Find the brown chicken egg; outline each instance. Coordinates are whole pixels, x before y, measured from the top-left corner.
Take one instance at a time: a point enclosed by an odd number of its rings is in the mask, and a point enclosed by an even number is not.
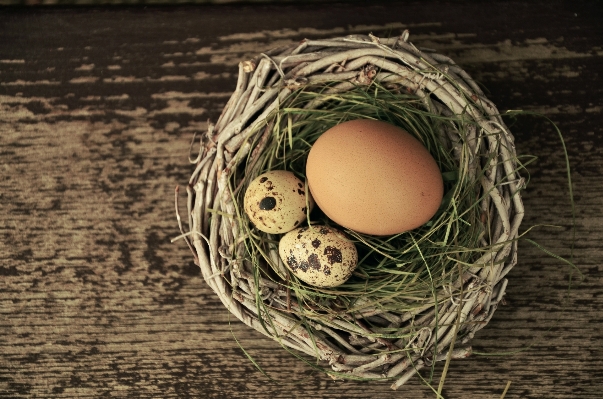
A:
[[[437,211],[443,198],[443,179],[436,161],[421,142],[403,129],[382,121],[361,119],[344,122],[329,129],[318,138],[311,149],[307,158],[306,175],[310,191],[318,207],[332,220],[342,226],[361,233],[376,235],[391,235],[414,229],[429,221]]]
[[[350,277],[358,262],[358,254],[354,243],[348,240],[344,234],[337,229],[327,226],[314,226],[304,227],[293,230],[283,236],[279,243],[279,254],[282,260],[296,277],[309,284],[318,287],[334,287],[342,284]]]

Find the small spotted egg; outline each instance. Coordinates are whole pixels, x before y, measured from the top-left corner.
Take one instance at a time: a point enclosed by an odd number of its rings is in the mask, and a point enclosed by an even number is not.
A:
[[[306,218],[306,194],[311,211],[314,202],[309,193],[305,191],[304,183],[291,172],[283,170],[273,170],[260,175],[249,184],[244,199],[244,208],[246,213],[255,226],[261,231],[274,234],[283,234],[301,225]]]
[[[282,237],[279,243],[279,254],[282,260],[296,277],[310,285],[318,287],[334,287],[342,284],[351,276],[353,271],[357,267],[358,257],[357,250],[354,244],[340,231],[331,227],[314,225],[309,227],[304,227],[293,230]]]

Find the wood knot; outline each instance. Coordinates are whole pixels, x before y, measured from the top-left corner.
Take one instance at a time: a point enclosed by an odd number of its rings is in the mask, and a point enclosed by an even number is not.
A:
[[[286,87],[293,90],[297,89],[307,84],[308,83],[308,79],[307,78],[302,76],[298,76],[298,77],[287,79],[284,81]]]

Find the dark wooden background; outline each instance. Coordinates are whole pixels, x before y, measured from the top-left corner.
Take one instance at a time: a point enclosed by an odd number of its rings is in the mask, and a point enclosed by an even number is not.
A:
[[[507,398],[603,398],[603,126],[603,8],[600,2],[420,2],[406,3],[341,3],[269,5],[218,5],[197,7],[0,9],[0,398],[82,398],[101,397],[170,398],[432,398],[436,395],[416,377],[395,393],[388,382],[336,382],[316,374],[270,340],[233,319],[204,282],[184,242],[169,243],[178,234],[173,203],[174,186],[185,185],[192,170],[186,159],[192,134],[215,121],[234,87],[238,62],[283,43],[357,33],[396,35],[408,27],[413,43],[450,55],[484,86],[499,108],[535,111],[553,120],[564,134],[571,163],[576,210],[574,260],[584,279],[574,273],[570,288],[571,268],[524,240],[520,243],[519,262],[509,276],[506,303],[473,341],[474,357],[452,362],[444,390],[445,398],[499,398],[510,380]],[[527,214],[523,227],[541,224],[526,236],[566,259],[572,255],[572,218],[562,145],[552,125],[542,118],[522,117],[511,123],[519,153],[539,157],[529,168],[531,180],[524,196]],[[246,357],[235,337],[271,378],[262,375]],[[435,369],[436,387],[441,365]]]

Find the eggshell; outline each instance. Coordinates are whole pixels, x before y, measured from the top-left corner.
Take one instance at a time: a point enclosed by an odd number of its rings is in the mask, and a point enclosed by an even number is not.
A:
[[[334,287],[342,284],[350,277],[358,262],[358,256],[356,248],[353,242],[349,241],[343,233],[334,228],[326,226],[312,226],[294,229],[282,237],[279,243],[279,255],[291,272],[301,280],[316,287]]]
[[[262,231],[275,234],[285,233],[299,226],[306,218],[306,193],[304,183],[291,172],[283,170],[273,170],[260,175],[250,183],[245,193],[244,202],[244,208],[247,215],[257,228]],[[308,192],[308,199],[311,211],[314,202]]]
[[[437,163],[421,142],[404,130],[386,122],[360,119],[345,122],[335,126],[321,135],[310,150],[307,161],[306,176],[311,193],[318,207],[331,219],[342,226],[361,233],[376,235],[388,235],[400,233],[421,226],[432,218],[440,206],[443,195],[443,179]]]

